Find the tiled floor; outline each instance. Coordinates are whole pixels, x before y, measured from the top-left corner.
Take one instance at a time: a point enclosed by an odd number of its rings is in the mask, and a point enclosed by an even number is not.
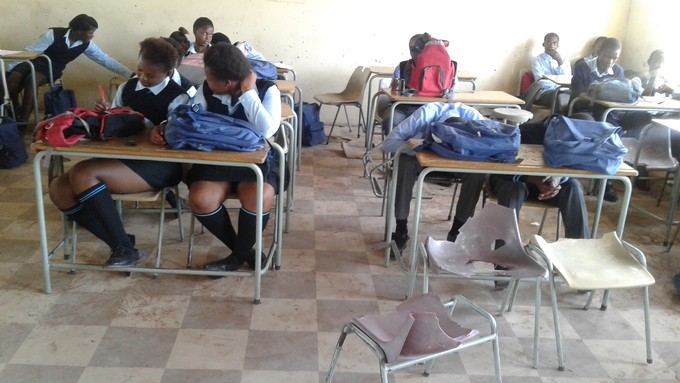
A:
[[[380,200],[372,196],[368,181],[362,177],[361,160],[344,156],[337,137],[330,145],[304,149],[291,231],[285,235],[282,270],[268,272],[263,279],[262,304],[254,306],[252,278],[207,279],[202,277],[162,275],[156,280],[147,275],[81,271],[73,275],[60,271],[51,272],[53,294],[44,294],[35,209],[31,164],[0,172],[0,382],[58,383],[75,382],[322,382],[342,324],[355,315],[390,311],[404,298],[404,278],[395,264],[385,269],[382,256],[383,218],[379,216]],[[644,249],[657,284],[651,288],[654,364],[646,365],[640,292],[613,292],[608,311],[579,309],[586,296],[563,289],[559,294],[566,358],[566,371],[557,371],[551,316],[547,300],[543,301],[541,337],[541,361],[538,370],[531,367],[533,316],[532,288],[522,287],[515,310],[498,319],[504,382],[528,383],[609,382],[677,382],[680,378],[680,301],[671,285],[671,276],[680,270],[680,244],[667,255],[661,244],[662,227],[631,210],[625,238]],[[397,382],[492,382],[493,374],[490,346],[483,346],[436,363],[432,376],[424,378],[416,368],[397,374]],[[372,353],[354,338],[348,338],[336,378],[338,382],[378,382],[377,364]],[[504,295],[489,283],[434,280],[431,288],[443,298],[461,293],[492,312]],[[426,201],[423,219],[425,231],[443,239],[450,225],[445,221],[451,189],[427,185],[432,199]],[[138,247],[149,255],[154,252],[157,216],[131,215],[125,220],[128,231],[137,235]],[[179,242],[176,219],[165,226],[164,263],[182,266],[188,243]],[[207,233],[198,235],[194,259],[196,265],[227,255],[225,248]],[[88,233],[80,233],[79,256],[103,263],[109,251]],[[535,232],[541,210],[526,208],[522,213],[521,229],[525,237]],[[46,209],[51,243],[58,238],[60,227],[57,211],[51,205]],[[603,230],[612,230],[619,205],[606,203]],[[655,194],[635,191],[636,199],[649,205]],[[552,239],[555,217],[551,214],[546,237]]]

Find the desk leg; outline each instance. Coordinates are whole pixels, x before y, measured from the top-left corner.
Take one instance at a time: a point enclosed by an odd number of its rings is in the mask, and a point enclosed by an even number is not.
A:
[[[301,88],[296,85],[295,88],[298,93],[299,97],[298,110],[298,125],[296,129],[294,129],[294,141],[296,144],[296,149],[294,158],[297,166],[297,170],[299,171],[301,167],[301,155],[302,139],[303,117],[303,94]]]
[[[621,208],[617,230],[617,234],[621,240],[623,239],[624,231],[625,224],[632,194],[632,183],[628,177],[621,177],[617,178],[624,184],[624,194],[621,203],[622,203]]]
[[[40,241],[40,247],[42,255],[43,267],[43,273],[45,293],[50,294],[51,292],[50,267],[48,255],[47,240],[45,217],[42,182],[41,168],[40,168],[42,160],[47,153],[44,151],[40,151],[35,157],[33,163],[33,167],[36,198],[36,204]]]
[[[254,304],[261,304],[261,281],[263,272],[261,266],[262,242],[262,225],[263,203],[263,176],[259,167],[251,163],[251,168],[255,173],[257,181],[257,186],[256,203],[257,207],[256,212],[256,235],[255,258],[255,268],[254,275],[255,281]]]
[[[670,238],[672,227],[674,223],[674,215],[676,210],[678,197],[680,194],[680,182],[674,181],[673,183],[673,187],[671,192],[669,209],[666,220],[665,226],[664,243],[663,241],[664,246],[668,246]],[[674,180],[676,180],[680,180],[680,166],[675,172]]]
[[[599,226],[599,222],[601,215],[603,204],[606,183],[608,179],[594,179],[590,182],[597,182],[598,186],[597,199],[595,213],[593,222],[593,226],[591,232],[591,238],[597,238],[597,234]]]
[[[406,296],[407,298],[412,297],[414,293],[418,270],[418,260],[417,249],[420,219],[420,213],[422,202],[423,186],[425,177],[430,171],[426,168],[421,173],[418,178],[416,185],[415,209],[413,216],[413,224],[411,238],[409,248],[409,257],[410,261],[409,270],[409,284]]]

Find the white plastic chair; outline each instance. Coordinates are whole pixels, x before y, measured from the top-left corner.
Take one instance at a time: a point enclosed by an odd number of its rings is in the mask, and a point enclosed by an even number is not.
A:
[[[437,358],[488,342],[492,342],[495,379],[497,383],[502,382],[498,337],[495,319],[488,313],[462,296],[456,296],[444,305],[436,295],[422,295],[410,299],[399,305],[394,313],[382,315],[368,315],[355,318],[344,326],[334,352],[326,379],[326,383],[331,383],[342,348],[347,335],[354,332],[378,357],[382,383],[388,383],[388,373],[418,364],[429,362],[424,372],[424,377],[429,375]],[[478,336],[480,331],[463,328],[454,319],[454,310],[458,302],[485,319],[490,328],[490,335]]]
[[[328,136],[326,144],[328,144],[331,137],[341,106],[344,110],[349,128],[351,132],[351,126],[347,112],[346,106],[356,106],[359,110],[359,120],[357,133],[357,137],[359,137],[361,126],[364,126],[362,104],[365,86],[371,69],[359,65],[354,71],[349,80],[344,90],[338,93],[326,93],[314,95],[314,99],[318,101],[321,105],[333,105],[337,107],[336,113]]]
[[[564,370],[564,362],[555,284],[558,275],[570,289],[592,291],[583,309],[588,309],[593,297],[593,290],[605,290],[600,310],[606,310],[609,293],[609,289],[630,288],[638,287],[643,289],[643,302],[647,359],[647,363],[652,364],[651,333],[649,318],[649,286],[655,283],[653,276],[646,270],[646,259],[641,251],[627,243],[620,240],[615,232],[609,232],[599,239],[565,239],[551,243],[546,242],[542,237],[533,235],[527,248],[529,252],[542,258],[549,270],[549,282],[553,315],[559,370]],[[538,335],[539,324],[536,320],[535,325],[534,352],[534,369],[538,364]]]

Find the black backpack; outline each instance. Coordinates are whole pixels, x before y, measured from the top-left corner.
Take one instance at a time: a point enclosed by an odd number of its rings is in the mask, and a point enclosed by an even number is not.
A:
[[[0,168],[7,169],[16,167],[22,164],[27,160],[28,156],[23,139],[22,135],[15,121],[8,117],[0,117]]]

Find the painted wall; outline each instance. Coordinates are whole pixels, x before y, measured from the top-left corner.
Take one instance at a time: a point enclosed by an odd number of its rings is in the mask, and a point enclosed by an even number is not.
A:
[[[656,0],[573,0],[568,8],[537,0],[517,1],[483,0],[471,1],[431,0],[422,3],[423,8],[408,10],[408,21],[402,16],[405,10],[392,1],[328,0],[208,0],[190,4],[179,0],[120,1],[116,2],[63,0],[59,1],[36,0],[4,3],[0,35],[0,48],[18,50],[31,43],[50,26],[65,26],[78,12],[95,16],[100,26],[94,41],[105,51],[132,69],[136,61],[138,42],[149,36],[166,36],[181,25],[190,30],[195,17],[208,16],[213,20],[217,31],[227,34],[232,41],[247,40],[270,61],[282,61],[293,64],[307,101],[316,93],[340,91],[357,65],[394,65],[408,57],[407,41],[413,34],[426,31],[435,36],[451,40],[449,51],[461,68],[478,74],[478,89],[498,89],[516,93],[519,69],[529,67],[533,57],[542,51],[541,43],[544,34],[553,30],[561,36],[561,53],[573,61],[587,53],[594,36],[603,34],[624,39],[628,36],[637,36],[637,26],[647,23],[639,20],[654,12],[636,12]],[[77,91],[79,104],[87,107],[97,98],[97,84],[106,85],[113,74],[82,56],[67,68],[63,77],[67,85]],[[639,63],[639,55],[631,53],[646,51],[655,37],[649,34],[648,41],[637,43],[629,55],[627,47],[621,62]],[[329,107],[322,117],[327,121],[332,117]],[[637,11],[629,18],[629,7]]]

